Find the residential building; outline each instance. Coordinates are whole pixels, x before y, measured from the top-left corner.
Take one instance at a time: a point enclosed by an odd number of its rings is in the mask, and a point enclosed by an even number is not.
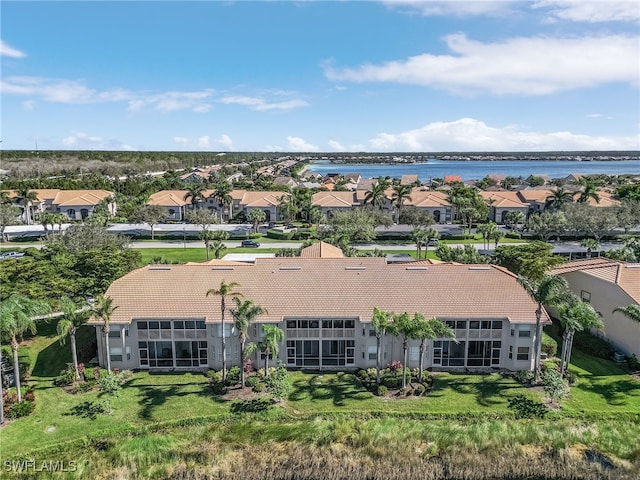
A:
[[[374,368],[376,361],[376,336],[371,323],[374,307],[397,313],[421,314],[440,319],[455,331],[456,338],[428,341],[425,367],[437,369],[519,370],[532,368],[536,317],[536,305],[513,274],[497,266],[417,262],[409,264],[390,264],[383,258],[342,257],[337,248],[324,244],[316,244],[303,251],[301,258],[257,258],[254,263],[211,261],[202,264],[146,266],[131,272],[114,282],[106,292],[116,308],[111,318],[110,355],[113,368],[167,370],[220,369],[222,364],[221,338],[224,329],[228,365],[240,365],[238,333],[232,326],[232,315],[226,311],[224,328],[221,322],[220,297],[205,295],[208,290],[218,287],[222,281],[238,283],[236,290],[267,310],[249,330],[249,341],[260,340],[264,323],[276,325],[286,333],[277,360],[291,368],[322,369]],[[382,357],[385,364],[402,359],[402,340],[387,334],[382,341]],[[99,319],[89,321],[96,328],[100,364],[105,365],[105,353]],[[408,367],[417,367],[419,341],[409,342]],[[542,322],[550,321],[543,311]]]
[[[505,224],[505,217],[508,212],[513,211],[521,212],[526,217],[530,210],[530,205],[527,203],[522,201],[518,193],[520,192],[504,191],[480,191],[479,194],[489,206],[488,219],[500,224]]]
[[[312,206],[319,208],[322,213],[329,217],[339,211],[348,211],[355,207],[362,206],[366,192],[360,191],[321,191],[312,195]]]
[[[405,206],[412,206],[427,211],[432,214],[436,223],[451,223],[453,216],[453,207],[449,200],[448,194],[444,192],[430,190],[425,187],[417,187],[412,189],[410,196],[404,203]]]
[[[616,349],[628,355],[635,354],[640,357],[640,323],[633,321],[621,313],[612,311],[618,307],[625,307],[632,304],[640,305],[640,264],[610,260],[605,258],[592,258],[581,260],[576,260],[554,268],[553,273],[565,278],[574,294],[592,305],[601,317],[604,324],[604,331],[593,331],[594,334],[602,336],[612,342]]]

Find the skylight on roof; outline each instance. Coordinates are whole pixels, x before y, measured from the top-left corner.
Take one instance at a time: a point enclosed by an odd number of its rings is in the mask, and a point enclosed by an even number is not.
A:
[[[345,267],[345,270],[366,270],[366,267],[364,266],[349,266]]]
[[[467,270],[485,271],[491,270],[491,267],[485,266],[472,266],[467,268],[469,269]]]
[[[420,266],[408,266],[407,265],[406,270],[428,270],[428,267]]]
[[[279,270],[301,270],[301,267],[299,266],[283,266],[279,267]]]
[[[157,266],[153,266],[148,268],[150,269],[148,270],[171,270],[171,267],[163,267]]]
[[[214,270],[234,270],[234,267],[230,266],[215,266],[211,269]]]

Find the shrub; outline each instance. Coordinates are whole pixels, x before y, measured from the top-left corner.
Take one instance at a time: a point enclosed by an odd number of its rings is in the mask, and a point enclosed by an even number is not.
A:
[[[68,363],[66,369],[60,371],[59,376],[55,378],[53,382],[55,386],[68,386],[74,384],[77,380],[75,368],[72,363]]]
[[[75,384],[72,393],[85,393],[90,391],[95,387],[97,382],[92,380],[92,381],[79,382]]]
[[[278,367],[274,373],[270,373],[268,377],[265,378],[265,388],[270,394],[279,399],[284,398],[288,395],[292,387],[288,380],[288,373],[285,367]]]
[[[557,343],[555,339],[549,335],[544,332],[543,331],[541,347],[541,351],[545,353],[550,357],[555,357],[557,353]]]
[[[28,401],[22,401],[24,402],[14,404],[9,407],[6,416],[10,419],[14,419],[24,417],[30,415],[34,411],[35,407],[35,403]]]
[[[569,385],[572,386],[576,384],[578,379],[578,375],[574,372],[568,370],[565,374],[565,378]]]
[[[245,381],[246,386],[250,387],[254,387],[258,384],[260,383],[260,379],[258,376],[254,375],[250,376],[248,376]]]
[[[392,371],[393,372],[395,372],[401,369],[402,369],[402,364],[401,362],[396,360],[387,365],[388,369]]]
[[[251,373],[254,371],[253,360],[249,358],[245,360],[243,365],[244,371],[247,374]]]
[[[99,384],[100,391],[106,393],[115,397],[119,396],[120,391],[122,387],[121,385],[132,375],[132,372],[128,370],[124,370],[117,373],[113,372],[106,376],[99,379],[97,383]]]
[[[535,376],[533,371],[527,370],[518,370],[514,375],[515,380],[519,383],[525,386],[529,386],[532,382],[533,381]]]
[[[627,358],[627,362],[630,369],[633,371],[640,369],[640,363],[636,355],[632,354],[631,356]]]
[[[377,394],[379,396],[386,396],[388,393],[388,389],[386,386],[382,385],[380,385],[379,387],[378,385]]]
[[[415,389],[413,393],[417,396],[421,396],[425,394],[426,388],[423,384],[418,384]]]
[[[414,394],[414,389],[413,389],[409,387],[405,389],[405,395],[408,396],[413,396]]]
[[[227,375],[226,382],[226,386],[233,386],[238,384],[241,380],[241,370],[239,366],[233,366],[228,370]]]
[[[222,382],[222,371],[209,370],[206,375],[211,381],[212,382]]]
[[[546,408],[542,403],[529,399],[525,395],[519,394],[510,399],[508,403],[508,408],[514,411],[516,418],[543,418],[547,412]]]
[[[260,382],[259,382],[255,384],[252,389],[254,393],[260,393],[264,391],[265,389],[265,384]]]
[[[588,332],[583,331],[579,332],[576,332],[574,336],[574,346],[579,349],[594,356],[605,359],[611,359],[614,353],[614,349],[610,343],[605,340],[595,336]]]
[[[551,399],[556,400],[564,398],[569,394],[570,390],[568,382],[563,378],[560,372],[554,369],[548,369],[543,372],[542,373],[541,377],[544,390]]]

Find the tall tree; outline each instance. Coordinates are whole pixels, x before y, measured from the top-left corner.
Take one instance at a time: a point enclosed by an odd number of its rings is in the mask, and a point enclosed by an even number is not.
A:
[[[258,349],[264,354],[264,362],[265,377],[268,377],[269,373],[269,358],[271,357],[275,358],[278,356],[279,346],[284,340],[285,335],[283,330],[275,325],[263,325],[262,328],[264,336],[263,336],[262,340],[255,344]]]
[[[10,225],[14,225],[18,223],[18,217],[20,213],[20,209],[17,207],[10,204],[0,204],[0,241],[8,241],[5,232],[6,227]]]
[[[61,309],[64,314],[63,318],[58,323],[57,328],[57,332],[60,337],[60,343],[64,345],[67,335],[70,339],[72,360],[76,374],[76,378],[80,378],[78,363],[76,339],[77,329],[86,324],[91,315],[91,311],[88,304],[84,301],[80,302],[76,302],[66,296],[61,298]]]
[[[588,180],[585,180],[580,182],[583,186],[581,191],[575,193],[573,197],[577,197],[577,203],[587,203],[590,199],[595,201],[596,203],[600,203],[600,198],[597,187],[595,184]],[[586,177],[584,177],[580,180],[582,180]]]
[[[236,307],[230,310],[231,313],[234,319],[234,325],[239,334],[240,347],[241,377],[241,382],[242,388],[245,388],[245,383],[246,373],[244,368],[245,352],[245,346],[248,334],[248,330],[251,323],[254,322],[257,317],[268,312],[262,307],[256,304],[251,300],[246,300],[242,301],[238,296],[233,298]]]
[[[560,308],[559,317],[560,322],[564,329],[560,371],[563,375],[570,362],[573,340],[575,332],[596,328],[603,329],[603,324],[598,314],[590,304],[582,301],[574,294],[564,301]]]
[[[630,319],[637,322],[640,322],[640,305],[636,304],[632,304],[625,307],[618,307],[613,310],[613,313],[619,312],[622,313]]]
[[[108,373],[111,374],[110,343],[109,338],[111,318],[114,312],[118,307],[118,306],[113,305],[113,298],[103,295],[99,295],[96,299],[92,312],[95,317],[103,322],[101,327],[103,338],[103,342],[105,349],[105,353]]]
[[[165,219],[167,213],[165,208],[159,205],[141,205],[129,218],[129,220],[134,223],[145,223],[149,225],[152,240],[154,240],[155,226],[160,223]]]
[[[50,308],[48,304],[43,301],[33,300],[23,295],[17,294],[13,294],[5,300],[0,303],[0,338],[10,341],[10,346],[12,351],[13,359],[15,384],[18,397],[18,403],[22,402],[21,386],[20,379],[20,369],[18,353],[19,343],[25,333],[29,332],[35,335],[36,331],[36,317],[45,315],[50,312]]]
[[[225,178],[218,178],[213,187],[213,192],[210,197],[215,199],[217,201],[220,210],[219,217],[222,221],[231,219],[232,211],[227,211],[231,205],[233,200],[231,196],[232,186]]]
[[[24,216],[26,225],[31,225],[33,222],[33,203],[38,201],[38,197],[37,192],[32,190],[27,187],[22,187],[17,189],[17,201],[23,206],[24,210]]]
[[[425,230],[426,241],[425,246],[425,253],[424,258],[428,258],[428,251],[431,240],[435,240],[439,239],[441,235],[440,234],[435,228],[430,227]]]
[[[381,355],[381,344],[384,337],[391,324],[393,313],[383,311],[374,306],[374,313],[372,319],[372,325],[374,328],[376,336],[376,384],[380,385]]]
[[[214,295],[220,297],[221,323],[221,347],[222,355],[223,377],[223,382],[225,382],[227,375],[226,352],[225,327],[226,299],[229,297],[234,298],[243,296],[241,293],[234,290],[235,288],[241,286],[236,282],[225,283],[227,281],[221,280],[219,288],[211,288],[206,292],[206,296]]]
[[[204,194],[204,186],[199,183],[193,183],[187,186],[187,191],[183,198],[185,201],[189,200],[194,210],[198,208],[198,204],[207,200]]]
[[[411,196],[410,196],[412,188],[410,185],[394,185],[391,199],[396,207],[396,223],[399,223],[400,216],[405,200],[411,200]]]
[[[255,208],[250,211],[248,215],[248,219],[252,222],[253,226],[254,233],[257,233],[259,224],[266,221],[266,215],[264,211],[258,208]]]
[[[386,190],[389,186],[388,182],[383,179],[379,179],[376,183],[372,185],[371,190],[367,191],[364,200],[364,204],[370,204],[376,208],[380,209],[380,210],[384,208],[387,199],[386,194]]]
[[[546,274],[538,279],[531,279],[521,275],[517,279],[537,304],[536,313],[536,325],[534,343],[534,367],[535,381],[538,382],[540,378],[540,356],[542,336],[542,327],[541,320],[543,305],[547,305],[555,307],[561,304],[570,293],[568,284],[563,277],[555,275]]]
[[[455,334],[454,330],[448,327],[441,321],[435,318],[427,320],[423,314],[419,313],[415,313],[413,318],[414,324],[414,337],[420,340],[419,353],[419,367],[418,382],[422,381],[424,366],[424,356],[426,349],[426,340],[434,340],[438,338],[444,338],[455,339]]]
[[[419,227],[415,227],[411,233],[411,240],[415,243],[416,247],[416,257],[419,261],[421,258],[422,245],[426,242],[426,238],[427,238],[425,229]]]
[[[408,340],[410,339],[417,338],[417,331],[415,320],[406,312],[399,314],[395,314],[393,317],[393,321],[390,328],[390,332],[397,336],[402,338],[403,352],[403,373],[402,388],[406,387],[407,356],[408,350]]]
[[[573,194],[561,187],[552,192],[546,199],[545,204],[545,210],[558,211],[562,209],[566,204],[573,202]]]
[[[547,211],[539,214],[534,214],[530,215],[526,222],[526,228],[532,233],[538,236],[539,239],[544,242],[548,241],[552,235],[558,235],[566,230],[567,224],[567,220],[563,212],[551,212]]]
[[[541,281],[550,269],[565,262],[562,257],[552,254],[553,246],[539,241],[535,241],[528,244],[501,246],[496,249],[496,263],[508,269],[517,275],[521,275],[533,281]]]
[[[199,238],[203,241],[205,245],[206,255],[206,259],[209,260],[209,254],[211,246],[212,241],[216,240],[215,239],[215,232],[207,229],[199,232]]]
[[[516,210],[512,210],[507,212],[504,217],[504,222],[507,227],[511,230],[517,230],[519,225],[525,224],[526,219],[525,214],[521,212]]]

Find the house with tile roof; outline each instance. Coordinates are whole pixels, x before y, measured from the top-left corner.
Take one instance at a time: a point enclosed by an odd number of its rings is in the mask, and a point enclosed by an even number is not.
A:
[[[404,203],[405,206],[412,206],[427,211],[432,214],[436,223],[444,224],[451,221],[453,217],[453,208],[447,193],[438,191],[430,190],[425,187],[416,187],[411,190],[410,197]]]
[[[526,217],[530,210],[530,205],[522,200],[518,194],[520,192],[504,191],[479,191],[480,195],[489,206],[488,219],[501,225],[505,223],[505,216],[511,211],[516,211],[521,213]]]
[[[419,313],[442,320],[455,331],[456,340],[438,339],[429,342],[425,367],[444,370],[467,369],[504,369],[511,370],[532,369],[536,305],[512,273],[497,266],[417,262],[413,264],[392,264],[379,257],[343,257],[334,246],[316,244],[303,251],[301,257],[257,258],[254,263],[211,261],[199,264],[169,265],[151,265],[132,271],[114,282],[106,292],[116,308],[112,314],[109,353],[114,369],[177,370],[220,369],[222,364],[221,337],[225,336],[228,365],[240,365],[238,333],[231,327],[231,315],[227,313],[224,327],[221,322],[220,299],[206,294],[209,289],[219,286],[222,281],[238,283],[236,290],[267,310],[249,329],[249,341],[260,341],[263,324],[278,325],[286,334],[277,360],[291,368],[340,370],[374,367],[376,362],[376,336],[371,323],[374,307],[397,313]],[[385,363],[402,358],[402,340],[388,335],[384,338],[382,356]],[[106,353],[102,339],[100,319],[92,318],[89,323],[96,328],[100,364],[105,365]],[[419,341],[409,343],[409,367],[418,367]],[[545,311],[542,319],[546,324],[549,320]]]
[[[84,220],[90,216],[98,205],[108,199],[112,199],[107,204],[107,209],[111,215],[116,215],[116,203],[112,198],[115,193],[104,190],[60,190],[51,202],[51,208],[56,212],[62,213],[66,215],[72,220]]]
[[[593,331],[594,334],[602,336],[612,342],[616,349],[628,355],[635,354],[640,357],[640,323],[633,321],[621,313],[612,311],[618,307],[623,307],[633,304],[640,305],[640,264],[617,261],[604,258],[590,258],[568,262],[555,268],[552,272],[565,278],[574,294],[586,302],[590,303],[599,314],[604,324],[604,331]]]
[[[348,211],[355,207],[362,206],[365,192],[361,191],[321,191],[312,195],[312,199],[311,200],[312,206],[319,208],[323,214],[330,217],[330,216],[339,211]]]
[[[186,213],[187,209],[191,204],[189,200],[185,198],[188,192],[187,190],[164,190],[155,193],[150,196],[147,205],[158,205],[164,207],[167,211],[166,216],[166,220],[173,221],[182,221]]]

